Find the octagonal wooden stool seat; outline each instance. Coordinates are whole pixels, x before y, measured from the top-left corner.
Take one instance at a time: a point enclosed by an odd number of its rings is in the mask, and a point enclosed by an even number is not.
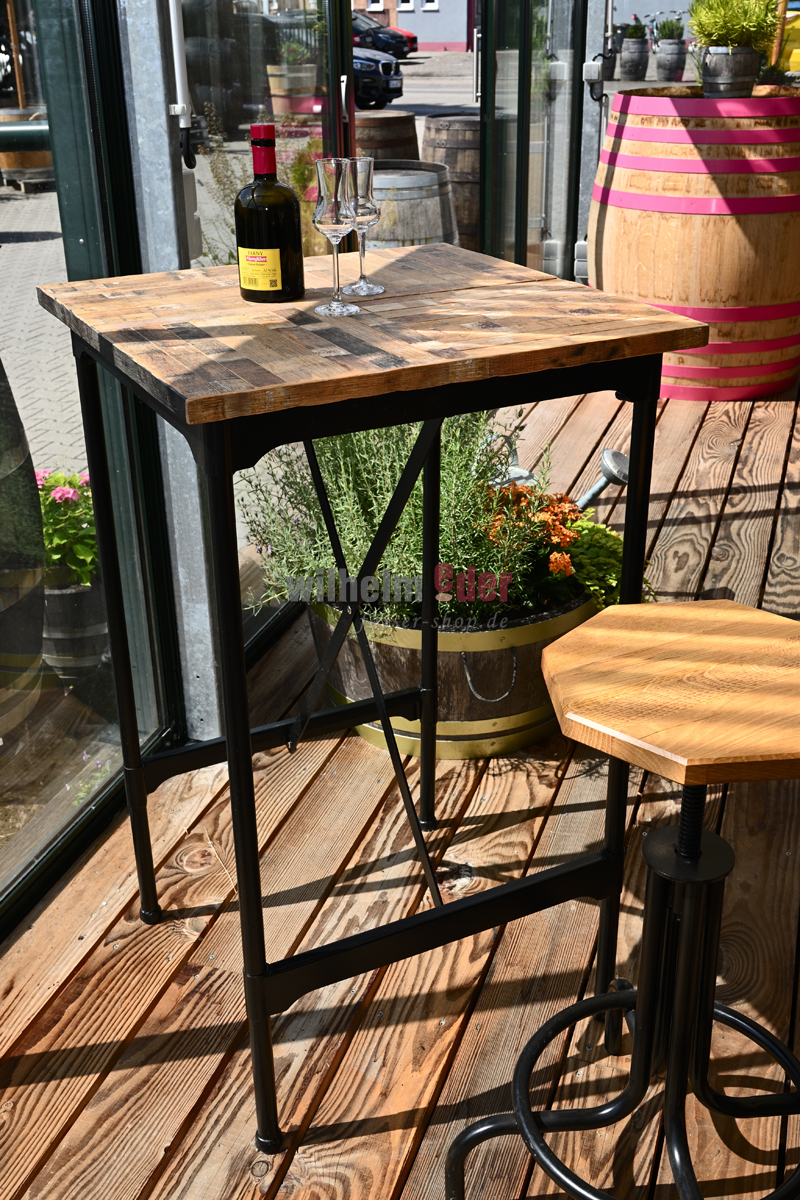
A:
[[[708,783],[800,778],[800,623],[729,601],[678,603],[610,607],[552,644],[542,653],[544,674],[563,733],[591,747],[679,783],[683,787],[680,824],[650,831],[641,851],[648,866],[638,988],[618,979],[616,989],[571,1005],[547,1022],[529,1041],[518,1060],[513,1081],[514,1112],[487,1118],[463,1131],[450,1146],[446,1174],[447,1200],[464,1200],[464,1161],[471,1148],[490,1137],[518,1133],[553,1182],[577,1200],[599,1200],[611,1196],[573,1173],[546,1144],[546,1132],[599,1129],[630,1115],[642,1101],[653,1073],[665,1071],[664,1134],[680,1200],[704,1200],[691,1161],[685,1123],[685,1099],[689,1080],[696,1097],[714,1112],[740,1119],[800,1113],[799,1091],[732,1098],[712,1087],[708,1079],[712,1026],[715,1019],[743,1033],[779,1062],[797,1090],[800,1086],[800,1062],[785,1045],[758,1024],[714,1000],[725,879],[734,865],[734,852],[725,840],[702,828]],[[623,1012],[633,1035],[630,1080],[623,1092],[605,1104],[579,1110],[531,1111],[530,1078],[545,1048],[579,1020],[606,1015],[608,1047],[615,1053],[620,1039],[612,1030]],[[765,1200],[791,1200],[800,1195],[799,1167]]]

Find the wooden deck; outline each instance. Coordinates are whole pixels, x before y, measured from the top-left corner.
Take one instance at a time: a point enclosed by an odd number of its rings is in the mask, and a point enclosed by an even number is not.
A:
[[[140,924],[129,830],[121,818],[6,943],[0,975],[0,1044],[5,1057],[0,1104],[0,1197],[97,1200],[443,1200],[443,1160],[454,1133],[483,1114],[509,1109],[511,1070],[523,1043],[546,1018],[591,987],[598,910],[593,902],[572,903],[308,996],[274,1023],[280,1102],[287,1149],[272,1158],[256,1151],[225,769],[217,767],[168,782],[149,802],[161,894],[169,919],[153,929]],[[726,404],[665,403],[659,417],[650,522],[650,578],[661,598],[728,597],[797,618],[800,613],[800,444],[793,401]],[[268,957],[277,958],[412,912],[428,903],[386,756],[351,735],[256,757],[255,770]],[[428,837],[446,899],[460,897],[581,853],[600,838],[606,767],[601,757],[556,738],[510,758],[440,765],[438,795],[439,829]],[[718,993],[785,1038],[794,1037],[800,892],[798,785],[759,784],[716,789],[710,816],[738,854],[727,896]],[[690,1096],[687,1110],[699,1177],[706,1196],[761,1198],[798,1159],[800,1119],[734,1123],[697,1111]],[[600,449],[627,446],[631,410],[608,393],[539,405],[528,414],[521,460],[530,465],[551,439],[554,487],[578,494],[596,477]],[[567,1160],[620,1199],[671,1200],[676,1196],[662,1150],[658,1084],[626,1123],[605,1133],[565,1136],[559,1144]],[[676,789],[657,778],[632,773],[628,860],[619,956],[622,972],[635,980],[643,889],[640,840],[655,823],[676,820]],[[535,1081],[543,1104],[582,1097],[591,1104],[625,1082],[626,1059],[609,1059],[580,1028],[568,1045],[554,1044]],[[268,720],[291,708],[308,684],[315,662],[308,628],[301,620],[253,672],[253,719]],[[473,1154],[468,1177],[469,1200],[504,1200],[559,1194],[514,1139],[502,1139]],[[775,1069],[730,1031],[714,1038],[720,1080],[733,1089],[784,1085]],[[606,492],[599,515],[621,520],[617,494]]]

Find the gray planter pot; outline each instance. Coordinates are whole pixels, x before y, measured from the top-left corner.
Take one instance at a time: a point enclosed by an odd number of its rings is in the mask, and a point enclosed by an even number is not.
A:
[[[649,58],[649,51],[646,38],[626,38],[623,40],[620,61],[620,76],[622,81],[640,81],[645,79]]]
[[[687,55],[685,42],[681,39],[660,39],[657,54],[657,77],[659,81],[667,82],[682,80]]]
[[[715,46],[704,48],[702,59],[702,77],[703,95],[707,98],[741,98],[750,97],[757,79],[759,60],[758,52],[750,47],[726,47]]]

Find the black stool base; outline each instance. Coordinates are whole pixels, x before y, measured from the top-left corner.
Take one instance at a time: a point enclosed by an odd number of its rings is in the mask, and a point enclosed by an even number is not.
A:
[[[704,1200],[691,1163],[685,1120],[685,1101],[689,1080],[696,1097],[711,1111],[737,1118],[800,1114],[800,1092],[729,1097],[713,1088],[708,1080],[712,1025],[716,1020],[744,1034],[777,1060],[794,1085],[800,1090],[800,1062],[784,1044],[749,1018],[713,1001],[725,879],[735,860],[729,844],[696,823],[700,789],[683,790],[687,820],[680,826],[653,830],[642,847],[648,870],[638,989],[610,992],[577,1002],[554,1016],[532,1037],[519,1057],[513,1079],[514,1112],[487,1118],[463,1131],[451,1144],[446,1167],[446,1200],[465,1200],[464,1169],[466,1156],[473,1147],[490,1138],[518,1132],[541,1168],[568,1195],[577,1200],[613,1200],[611,1194],[580,1178],[563,1163],[545,1141],[545,1133],[602,1129],[632,1114],[643,1100],[653,1072],[665,1063],[664,1136],[680,1200]],[[529,1081],[546,1046],[581,1020],[612,1013],[627,1014],[633,1032],[630,1081],[624,1091],[609,1102],[581,1110],[563,1109],[532,1112]],[[792,1200],[800,1196],[800,1166],[765,1199]]]

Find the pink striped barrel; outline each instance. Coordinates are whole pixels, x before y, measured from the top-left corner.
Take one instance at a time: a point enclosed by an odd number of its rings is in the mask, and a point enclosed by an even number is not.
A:
[[[781,394],[795,388],[800,374],[800,94],[796,88],[757,87],[751,99],[703,99],[700,87],[638,90],[615,94],[593,193],[589,229],[589,276],[594,286],[706,322],[710,327],[709,346],[664,356],[662,396],[690,400],[748,400]]]

